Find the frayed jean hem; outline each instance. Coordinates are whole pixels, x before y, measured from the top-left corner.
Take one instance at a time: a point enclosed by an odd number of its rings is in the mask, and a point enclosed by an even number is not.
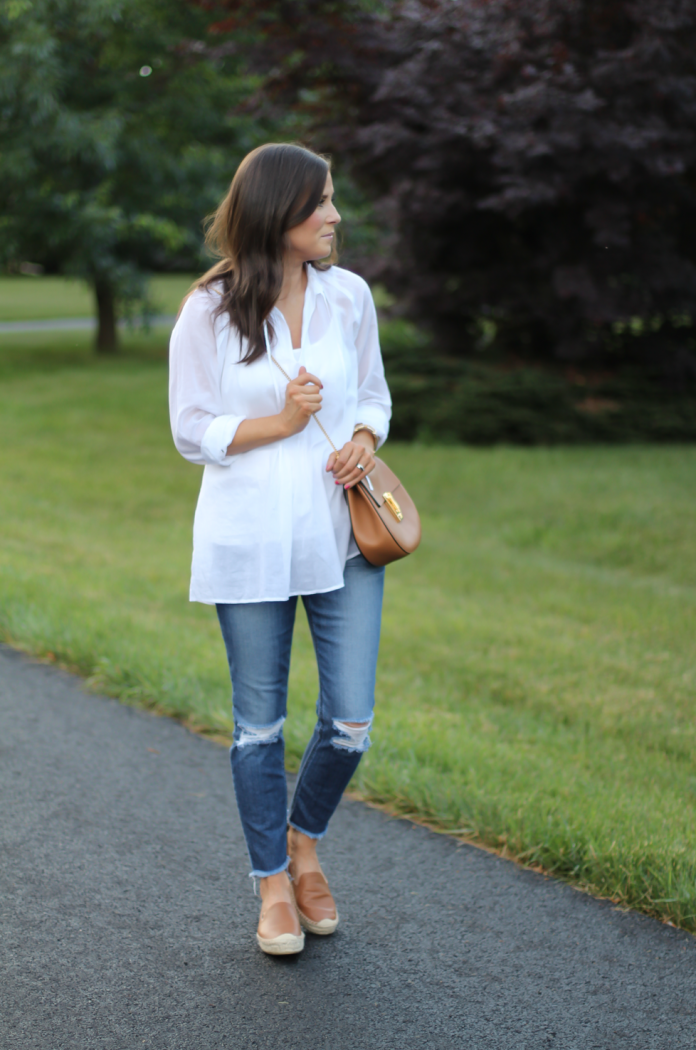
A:
[[[283,865],[271,871],[262,871],[254,869],[249,873],[249,877],[254,879],[259,878],[267,878],[287,870],[290,862],[290,858],[288,855]]]
[[[322,840],[326,836],[328,829],[320,833],[315,833],[308,831],[294,823],[292,820],[288,820],[289,826],[306,836],[317,841]]]

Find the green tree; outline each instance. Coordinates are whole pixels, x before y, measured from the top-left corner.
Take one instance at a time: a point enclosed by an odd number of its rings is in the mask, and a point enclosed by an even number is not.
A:
[[[257,126],[238,109],[254,83],[239,74],[238,43],[229,41],[200,60],[212,11],[181,0],[4,0],[0,4],[0,266],[28,259],[52,272],[78,276],[92,285],[98,317],[97,350],[110,352],[117,347],[116,317],[146,304],[146,273],[163,268],[190,268],[200,262],[202,236],[201,217],[214,208],[241,156],[257,142]]]

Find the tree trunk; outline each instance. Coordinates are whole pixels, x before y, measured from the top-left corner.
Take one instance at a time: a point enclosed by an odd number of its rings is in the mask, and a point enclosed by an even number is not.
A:
[[[117,332],[114,287],[107,281],[102,279],[96,279],[94,285],[98,318],[98,326],[96,338],[96,350],[100,353],[114,353],[118,348],[118,336]]]

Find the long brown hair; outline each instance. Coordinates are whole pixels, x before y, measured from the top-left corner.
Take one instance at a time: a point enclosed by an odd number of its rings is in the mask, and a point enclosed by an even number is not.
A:
[[[264,324],[268,323],[268,317],[280,294],[283,277],[284,234],[290,229],[302,223],[314,212],[323,195],[330,166],[328,159],[299,145],[270,143],[256,148],[245,157],[236,172],[227,195],[208,222],[206,245],[220,260],[197,281],[194,288],[208,289],[212,284],[222,282],[222,295],[215,312],[217,316],[226,312],[242,338],[248,339],[247,351],[240,361],[249,364],[265,353]],[[312,263],[319,270],[328,270],[335,260],[335,247],[330,256]]]

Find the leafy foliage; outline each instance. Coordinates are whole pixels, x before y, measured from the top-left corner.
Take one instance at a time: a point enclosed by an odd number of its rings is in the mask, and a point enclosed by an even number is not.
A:
[[[238,72],[239,61],[228,47],[201,64],[198,55],[210,16],[182,0],[13,0],[0,6],[0,264],[7,265],[26,258],[50,271],[84,277],[95,289],[100,317],[98,345],[107,350],[116,344],[115,312],[144,297],[143,272],[168,267],[195,269],[201,251],[201,218],[217,204],[240,157],[255,143],[252,119],[230,113],[251,86]]]
[[[664,375],[678,386],[696,377],[693,330],[696,302],[696,0],[421,0],[377,5],[356,0],[257,0],[252,4],[229,0],[230,16],[215,27],[222,34],[255,28],[258,40],[250,52],[256,71],[265,73],[265,106],[285,106],[290,102],[314,120],[318,140],[351,161],[353,171],[380,201],[378,212],[388,217],[395,236],[375,267],[393,292],[408,302],[413,316],[429,324],[446,350],[476,354],[481,317],[494,326],[486,351],[560,361],[659,362]]]
[[[540,445],[645,442],[696,442],[696,391],[677,392],[659,382],[659,375],[644,368],[626,368],[616,371],[569,367],[561,370],[532,363],[502,362],[495,366],[458,355],[433,354],[425,332],[401,318],[382,322],[380,334],[387,375],[394,402],[390,433],[392,438],[425,442],[460,442],[482,446],[499,444]]]

